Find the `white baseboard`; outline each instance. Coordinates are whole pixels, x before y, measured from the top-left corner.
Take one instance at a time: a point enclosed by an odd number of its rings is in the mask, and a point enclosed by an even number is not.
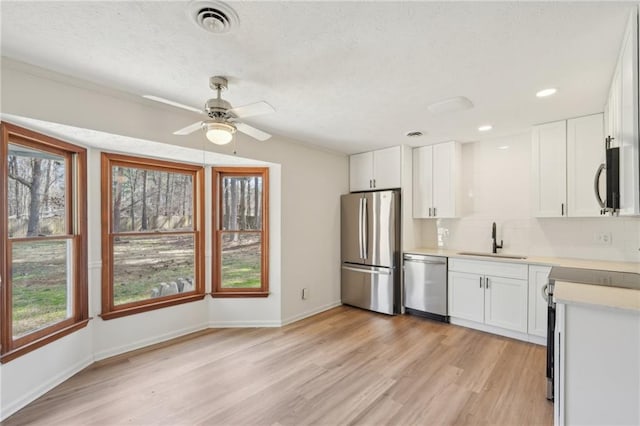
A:
[[[23,395],[18,399],[13,401],[9,401],[6,405],[2,407],[0,422],[4,420],[19,410],[70,378],[85,368],[89,366],[94,362],[93,357],[89,356],[84,359],[64,370],[40,384],[29,392]]]
[[[518,332],[476,322],[458,318],[450,317],[450,323],[452,324],[474,329],[519,340],[536,344],[546,346],[546,339],[538,336],[530,335],[526,333]]]
[[[262,321],[248,321],[243,320],[239,321],[213,321],[209,322],[208,327],[211,328],[244,328],[279,327],[282,325],[281,321],[276,320]]]
[[[118,355],[155,344],[164,342],[168,340],[186,335],[195,332],[203,330],[207,328],[207,324],[200,324],[198,325],[184,328],[148,338],[143,339],[117,347],[101,351],[95,352],[94,357],[95,361],[99,361],[110,357]]]
[[[294,315],[282,320],[281,325],[284,326],[303,319],[342,305],[342,301],[335,301],[328,304],[323,305],[319,307]]]

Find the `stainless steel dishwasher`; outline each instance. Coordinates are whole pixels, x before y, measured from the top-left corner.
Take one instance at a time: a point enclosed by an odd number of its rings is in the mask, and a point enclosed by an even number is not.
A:
[[[448,323],[447,292],[447,258],[414,254],[404,254],[404,305],[406,313],[423,316]]]

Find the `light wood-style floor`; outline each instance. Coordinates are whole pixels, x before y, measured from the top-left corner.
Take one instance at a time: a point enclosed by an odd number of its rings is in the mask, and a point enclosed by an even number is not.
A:
[[[407,425],[482,424],[512,425],[521,424],[552,424],[553,405],[545,399],[545,348],[464,328],[404,315],[392,317],[343,306],[282,328],[268,329],[217,329],[147,350],[137,351],[94,364],[6,420],[5,425],[34,424],[129,424],[292,425],[315,424]]]

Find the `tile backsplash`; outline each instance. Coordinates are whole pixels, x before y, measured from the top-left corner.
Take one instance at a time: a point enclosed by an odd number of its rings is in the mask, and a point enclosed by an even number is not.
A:
[[[530,202],[531,186],[531,133],[525,133],[514,136],[464,144],[462,148],[462,176],[461,189],[462,216],[458,219],[422,220],[422,245],[456,250],[491,251],[491,226],[494,221],[497,225],[497,239],[504,241],[503,253],[544,256],[565,257],[640,262],[640,217],[551,218],[535,218],[531,216]]]

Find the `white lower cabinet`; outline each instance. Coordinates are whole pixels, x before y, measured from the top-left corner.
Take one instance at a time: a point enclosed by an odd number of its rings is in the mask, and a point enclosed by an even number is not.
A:
[[[485,278],[485,324],[525,333],[527,332],[527,280],[487,276]]]
[[[472,273],[450,271],[448,278],[448,286],[449,314],[450,316],[478,322],[484,322],[484,288],[481,282],[482,276]]]
[[[529,266],[529,292],[528,303],[529,307],[528,320],[528,334],[546,338],[547,334],[547,318],[548,304],[546,299],[548,278],[551,268],[547,266],[532,266]]]
[[[449,278],[448,282],[449,294],[449,316],[521,333],[527,333],[528,271],[528,266],[524,264],[503,263],[499,262],[458,259],[452,258],[449,262]]]

